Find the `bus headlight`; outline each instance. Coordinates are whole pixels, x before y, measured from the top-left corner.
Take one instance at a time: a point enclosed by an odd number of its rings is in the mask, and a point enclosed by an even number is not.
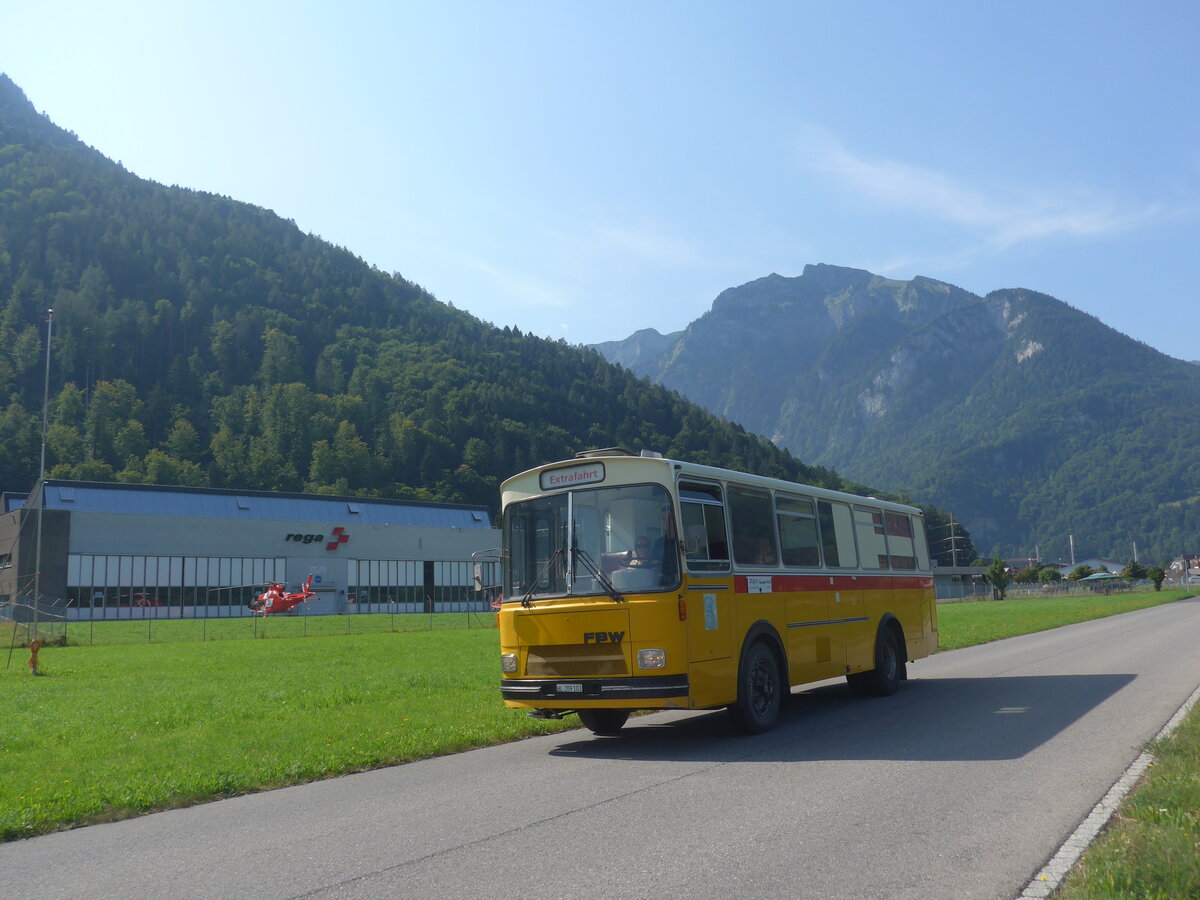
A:
[[[644,649],[637,652],[637,662],[638,668],[645,669],[658,669],[666,667],[666,655],[664,650],[660,649]]]
[[[515,673],[517,670],[517,654],[502,654],[501,659],[501,664],[502,672],[507,673]]]

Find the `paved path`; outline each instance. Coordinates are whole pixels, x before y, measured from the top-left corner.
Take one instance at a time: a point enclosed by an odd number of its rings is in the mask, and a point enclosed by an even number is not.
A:
[[[0,846],[4,890],[20,885],[29,897],[356,897],[744,897],[1011,900],[1200,682],[1200,599],[940,655],[911,666],[911,679],[894,698],[854,699],[842,683],[828,683],[794,695],[777,730],[754,738],[732,734],[722,713],[664,713],[634,719],[619,739],[567,733]]]

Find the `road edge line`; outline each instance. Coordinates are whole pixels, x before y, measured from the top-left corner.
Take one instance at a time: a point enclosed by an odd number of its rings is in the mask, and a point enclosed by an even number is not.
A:
[[[1153,754],[1145,749],[1134,761],[1084,820],[1063,843],[1049,861],[1029,882],[1015,900],[1044,900],[1053,894],[1092,842],[1099,836],[1126,797],[1153,762]],[[1154,741],[1162,740],[1170,736],[1195,705],[1200,701],[1199,685],[1155,737]]]

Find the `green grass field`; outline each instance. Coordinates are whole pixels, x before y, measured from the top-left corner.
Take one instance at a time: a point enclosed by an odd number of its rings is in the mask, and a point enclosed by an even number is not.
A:
[[[1126,800],[1106,833],[1092,846],[1056,895],[1057,900],[1178,900],[1182,898],[1200,898],[1200,706],[1195,707],[1171,737],[1150,747],[1156,760],[1144,779]]]
[[[51,647],[40,651],[40,677],[29,675],[23,650],[0,676],[0,839],[10,839],[76,824],[94,822],[448,753],[568,727],[539,721],[503,707],[498,697],[497,631],[493,628],[255,640]]]
[[[0,678],[0,840],[4,840],[433,756],[573,727],[575,721],[544,722],[505,708],[499,698],[496,629],[448,622],[419,631],[388,631],[388,615],[368,634],[370,616],[353,616],[347,633],[346,617],[308,618],[308,637],[290,629],[306,626],[301,618],[258,621],[226,620],[233,632],[201,641],[183,622],[98,623],[87,644],[82,625],[71,625],[67,646],[41,650],[41,676],[31,676],[26,666],[28,651],[18,649]],[[939,606],[943,645],[957,647],[1181,598],[1182,592],[1102,598],[963,603]],[[332,633],[313,635],[322,626]]]
[[[949,650],[1040,631],[1178,600],[1188,595],[1183,589],[1107,595],[1095,594],[1024,599],[1011,599],[999,602],[978,601],[938,604],[939,650]]]

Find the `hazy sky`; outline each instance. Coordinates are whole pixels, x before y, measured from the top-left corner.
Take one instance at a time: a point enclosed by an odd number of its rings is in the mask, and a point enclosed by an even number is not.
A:
[[[1175,357],[1200,360],[1200,2],[1017,2],[619,2],[239,3],[2,2],[0,66],[51,119],[141,177],[222,194],[262,206],[491,322],[580,343],[622,338],[643,326],[675,331],[703,313],[721,290],[774,272],[796,276],[808,262],[850,266],[901,279],[923,274],[977,292],[1022,286],[1048,293]]]

